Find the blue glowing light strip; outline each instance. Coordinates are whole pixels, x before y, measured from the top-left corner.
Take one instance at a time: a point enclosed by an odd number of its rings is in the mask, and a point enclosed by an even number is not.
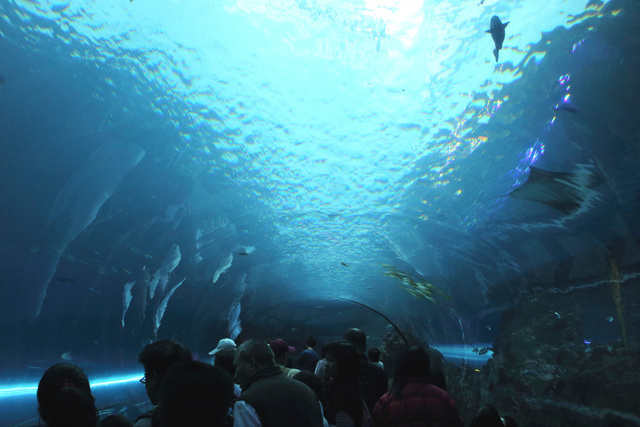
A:
[[[33,385],[29,384],[17,384],[6,388],[0,388],[0,399],[31,395],[35,395],[38,387],[37,384]],[[104,379],[99,379],[94,382],[90,381],[91,387],[92,389],[117,385],[139,381],[143,374],[138,374],[134,376],[129,375],[121,377],[111,377]]]
[[[468,345],[432,345],[432,347],[441,352],[445,359],[451,359],[472,361],[479,362],[485,362],[492,358],[493,352],[489,351],[482,355],[472,351],[473,348],[479,349],[480,348],[485,348],[493,345],[489,343],[480,343],[482,344]]]

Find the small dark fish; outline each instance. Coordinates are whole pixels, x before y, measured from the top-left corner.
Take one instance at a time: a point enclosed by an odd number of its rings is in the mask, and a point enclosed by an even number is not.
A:
[[[491,19],[490,24],[490,30],[485,31],[491,35],[496,47],[493,52],[497,63],[498,62],[499,54],[499,50],[502,49],[503,42],[505,38],[505,28],[510,22],[502,23],[498,16],[494,15]]]
[[[1,76],[0,77],[0,84],[4,84],[5,83],[5,79]]]
[[[243,251],[235,253],[238,255],[245,256],[249,255],[249,253],[245,251]]]
[[[478,2],[478,6],[483,5],[485,0],[481,0],[479,4]]]
[[[483,348],[478,351],[478,355],[482,355],[487,353],[488,352],[488,348],[485,347]]]
[[[578,112],[578,109],[574,106],[570,104],[565,104],[558,105],[552,109],[555,111],[563,110],[574,114]]]
[[[347,268],[351,267],[347,264],[343,262],[340,263],[340,264],[345,267],[349,267]]]

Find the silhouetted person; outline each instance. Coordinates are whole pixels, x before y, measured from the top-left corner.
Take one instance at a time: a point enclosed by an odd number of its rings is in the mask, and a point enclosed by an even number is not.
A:
[[[383,368],[379,365],[370,361],[366,354],[366,335],[362,330],[355,328],[350,328],[343,335],[343,339],[355,348],[359,357],[359,368],[358,379],[361,394],[370,412],[371,412],[377,401],[388,389],[388,380]]]
[[[369,426],[370,413],[361,395],[358,381],[359,365],[359,357],[355,348],[346,342],[340,342],[335,345],[327,347],[325,372],[330,379],[325,386],[325,416],[330,425],[335,426],[364,427]]]
[[[232,350],[234,353],[237,347],[235,341],[229,338],[222,338],[218,343],[215,349],[213,349],[210,353],[209,351],[209,355],[213,356],[214,360],[214,365],[215,363],[215,357],[216,359],[218,353],[222,351]]]
[[[329,379],[326,374],[325,366],[326,362],[326,354],[328,349],[332,346],[337,345],[338,341],[335,341],[324,344],[321,349],[321,358],[316,365],[315,371],[314,372],[317,376],[321,378],[324,383]]]
[[[487,404],[480,408],[474,417],[471,422],[470,427],[505,427],[496,408],[492,406]]]
[[[227,372],[233,378],[235,375],[235,369],[234,362],[236,351],[235,347],[234,349],[225,349],[220,351],[216,354],[215,359],[213,365],[221,368]],[[237,397],[241,394],[241,390],[239,385],[234,383],[234,393]]]
[[[376,427],[431,425],[457,427],[463,427],[464,423],[460,417],[455,403],[445,391],[431,383],[429,376],[429,355],[422,347],[412,346],[401,353],[398,360],[391,390],[380,398],[376,404],[372,414],[372,425]]]
[[[442,370],[436,369],[437,370],[432,369],[429,373],[429,377],[432,383],[436,386],[440,388],[445,391],[447,391],[447,388],[446,379]]]
[[[289,366],[290,358],[290,353],[293,353],[297,350],[293,347],[288,345],[284,340],[280,339],[276,339],[270,342],[270,347],[274,355],[276,364],[282,371],[286,376],[291,377],[295,376],[301,370],[292,368]]]
[[[314,336],[308,336],[305,342],[307,349],[303,351],[298,359],[298,367],[303,371],[315,372],[316,365],[320,358],[314,348],[317,342]]]
[[[170,340],[159,340],[144,347],[138,358],[144,368],[145,374],[141,381],[145,386],[148,397],[153,405],[158,405],[160,390],[164,376],[168,369],[175,363],[186,362],[194,359],[190,350],[181,344]],[[134,424],[135,427],[151,427],[155,408],[139,417]]]
[[[313,373],[306,371],[301,371],[292,378],[303,383],[309,387],[316,395],[317,399],[321,402],[323,401],[324,393],[324,388],[322,379]]]
[[[154,417],[154,427],[175,427],[179,426],[200,427],[231,427],[233,423],[232,419],[227,415],[234,398],[233,380],[229,374],[221,368],[197,361],[191,361],[173,364],[166,373],[161,386],[158,409]]]
[[[313,391],[304,384],[284,375],[281,369],[276,365],[273,353],[269,345],[257,340],[249,340],[241,345],[237,350],[235,362],[236,370],[236,380],[243,390],[234,407],[234,427],[243,427],[247,426],[282,427],[294,426],[319,427],[324,425],[320,405]]]
[[[367,354],[370,361],[379,365],[384,369],[384,365],[381,361],[380,359],[381,355],[380,350],[377,348],[372,348],[368,350]]]
[[[321,408],[322,412],[323,420],[326,424],[326,418],[324,414],[324,409],[323,405],[324,399],[324,384],[321,378],[315,374],[311,372],[307,371],[301,371],[292,378],[303,383],[306,385],[315,393],[316,397],[321,404]],[[325,427],[329,427],[327,423]]]
[[[98,420],[98,413],[94,403],[95,399],[91,392],[90,385],[87,377],[81,368],[71,364],[61,363],[52,366],[44,373],[39,383],[37,393],[38,411],[42,420],[50,427],[95,427]]]

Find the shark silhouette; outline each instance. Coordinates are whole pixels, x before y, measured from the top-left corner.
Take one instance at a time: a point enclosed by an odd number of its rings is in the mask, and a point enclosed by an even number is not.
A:
[[[505,28],[510,22],[502,23],[498,16],[494,15],[491,19],[490,24],[490,29],[485,32],[490,33],[495,44],[495,48],[493,52],[497,63],[498,62],[499,54],[499,50],[502,49],[503,42],[505,38]]]

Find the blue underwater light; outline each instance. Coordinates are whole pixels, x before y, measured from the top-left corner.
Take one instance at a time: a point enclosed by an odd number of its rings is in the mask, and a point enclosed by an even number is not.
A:
[[[0,388],[0,399],[12,398],[26,396],[35,396],[38,387],[38,383],[22,383],[20,384],[16,384]],[[142,375],[143,374],[129,374],[121,376],[111,376],[94,380],[90,380],[92,390],[98,388],[114,386],[139,381]]]
[[[448,362],[459,364],[469,364],[475,366],[484,366],[493,356],[492,343],[478,343],[473,345],[461,344],[431,345],[431,347],[439,351]]]

